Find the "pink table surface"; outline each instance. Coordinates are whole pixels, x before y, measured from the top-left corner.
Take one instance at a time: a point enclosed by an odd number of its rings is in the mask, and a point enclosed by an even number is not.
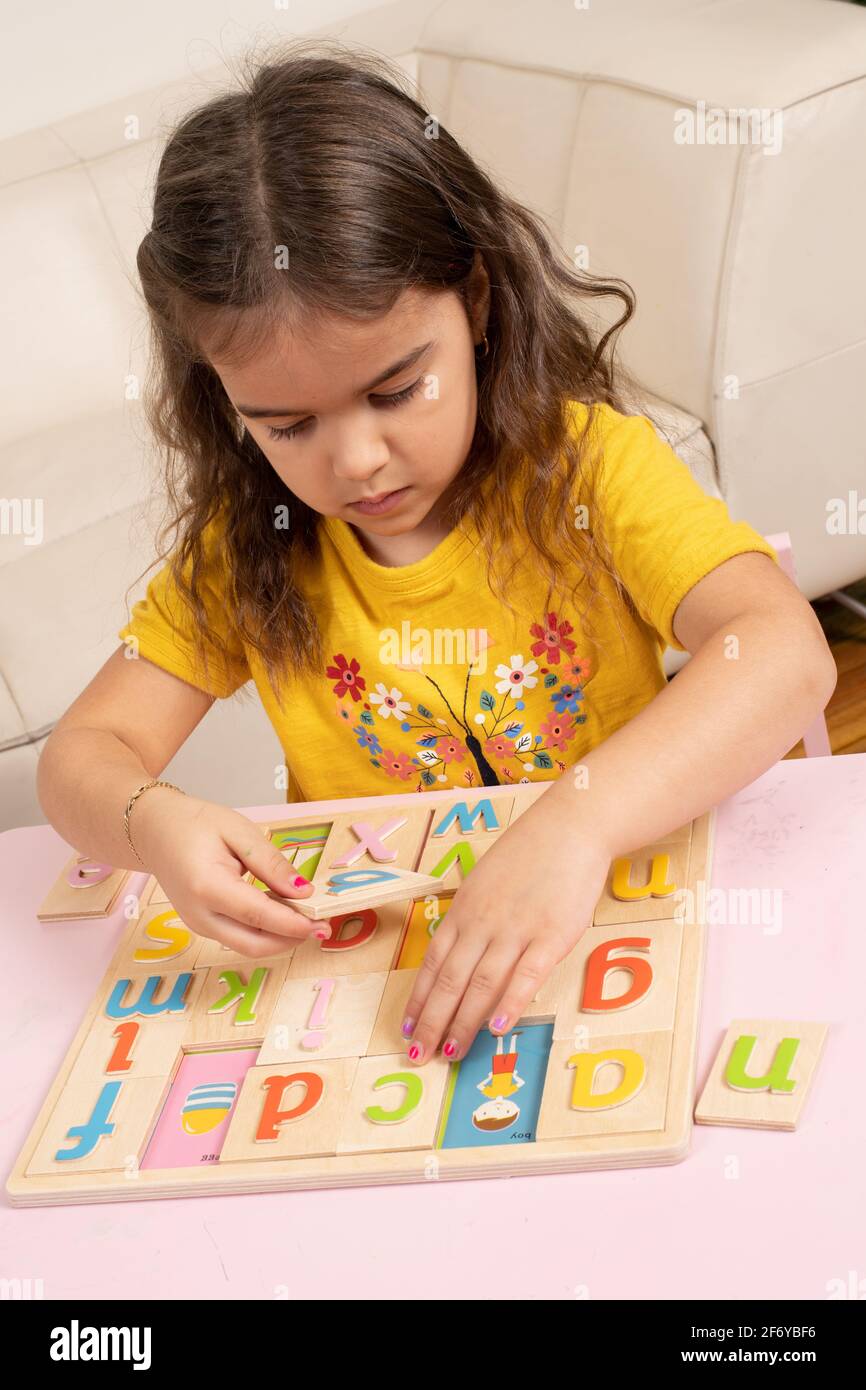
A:
[[[0,1209],[0,1278],[41,1279],[45,1299],[471,1298],[482,1299],[827,1298],[829,1282],[866,1278],[866,1107],[856,1088],[866,1049],[863,982],[866,977],[866,754],[781,762],[719,808],[712,887],[780,890],[783,928],[709,925],[698,1070],[700,1088],[731,1019],[762,1016],[830,1023],[827,1045],[798,1130],[792,1133],[695,1126],[691,1154],[677,1166],[566,1175],[65,1207],[12,1209],[3,1193]],[[0,834],[0,919],[8,977],[2,1020],[2,1167],[5,1180],[114,950],[123,921],[40,924],[34,913],[71,850],[50,827],[29,827]],[[273,808],[243,808],[263,820]]]

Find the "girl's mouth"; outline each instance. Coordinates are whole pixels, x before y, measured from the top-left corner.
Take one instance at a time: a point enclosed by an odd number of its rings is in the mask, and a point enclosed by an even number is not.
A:
[[[391,510],[398,505],[411,488],[407,486],[381,495],[376,499],[366,499],[353,502],[349,504],[355,510],[366,515],[382,514]]]

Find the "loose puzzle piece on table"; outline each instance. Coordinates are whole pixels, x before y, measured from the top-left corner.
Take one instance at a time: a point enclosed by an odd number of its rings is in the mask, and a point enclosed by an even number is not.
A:
[[[828,1025],[816,1022],[786,1022],[775,1020],[735,1020],[729,1027],[709,1074],[695,1112],[695,1120],[699,1123],[789,1130],[796,1128],[825,1043]]]
[[[56,881],[37,911],[37,919],[44,922],[89,919],[109,916],[113,911],[121,892],[129,877],[129,870],[119,870],[76,852],[66,863]]]

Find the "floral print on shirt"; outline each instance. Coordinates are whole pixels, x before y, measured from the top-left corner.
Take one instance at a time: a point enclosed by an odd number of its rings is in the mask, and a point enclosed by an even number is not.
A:
[[[572,624],[550,611],[542,622],[530,625],[528,655],[515,653],[483,681],[474,713],[467,711],[470,675],[483,679],[467,665],[460,712],[454,710],[437,682],[419,665],[415,670],[428,681],[432,692],[428,702],[413,704],[400,689],[379,679],[371,688],[358,660],[338,652],[325,672],[338,701],[335,714],[349,726],[353,737],[384,776],[420,791],[442,785],[495,785],[532,781],[531,773],[566,769],[569,746],[587,717],[584,708],[584,685],[590,675],[588,660],[576,656]],[[535,732],[525,727],[525,694],[539,686],[548,693],[549,705]]]

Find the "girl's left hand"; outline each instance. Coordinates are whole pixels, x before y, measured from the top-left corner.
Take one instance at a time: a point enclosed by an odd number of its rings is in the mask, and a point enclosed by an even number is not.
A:
[[[441,1041],[447,1061],[459,1060],[470,1048],[480,1027],[489,1020],[494,1036],[503,1033],[516,1022],[560,960],[567,955],[589,925],[606,880],[612,857],[598,836],[558,799],[542,794],[475,864],[439,923],[427,949],[406,1009],[402,1035],[411,1041],[408,1057],[419,1065],[433,1056]]]

